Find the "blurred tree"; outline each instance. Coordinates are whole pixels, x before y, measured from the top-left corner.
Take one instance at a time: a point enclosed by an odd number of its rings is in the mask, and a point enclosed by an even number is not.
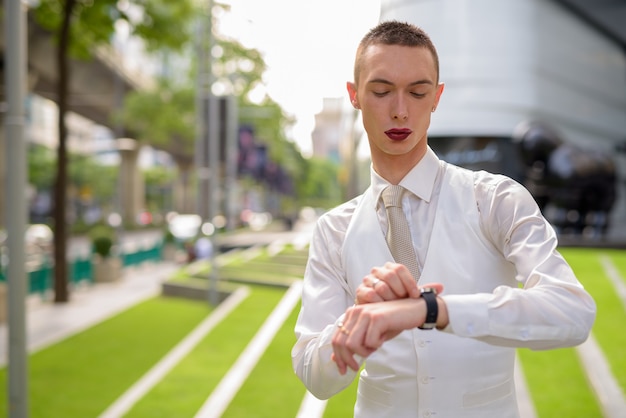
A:
[[[162,77],[153,88],[149,90],[130,92],[125,98],[121,109],[114,114],[114,119],[125,126],[132,136],[143,144],[147,144],[170,154],[177,166],[185,190],[189,189],[190,174],[192,170],[194,162],[195,114],[195,92],[190,86],[182,87]]]
[[[177,164],[185,196],[190,196],[191,176],[194,163],[196,132],[196,71],[197,63],[192,63],[186,77],[178,72],[163,76],[151,90],[136,91],[126,95],[122,109],[114,115],[115,120],[129,129],[136,138],[156,148],[168,152]],[[286,115],[280,105],[266,95],[260,102],[254,102],[250,97],[255,89],[261,84],[266,65],[260,53],[255,49],[246,48],[234,40],[216,37],[216,46],[213,50],[213,83],[214,89],[237,98],[239,109],[239,123],[246,125],[252,125],[264,144],[268,146],[270,159],[285,169],[290,177],[298,178],[305,168],[304,160],[294,143],[287,139],[286,132],[294,120]],[[197,54],[188,54],[195,58]]]
[[[28,148],[27,162],[28,166],[28,178],[30,184],[40,191],[47,191],[52,189],[54,183],[53,178],[50,173],[54,172],[56,161],[56,159],[54,151],[43,145],[31,143]]]
[[[143,171],[145,181],[146,193],[146,206],[149,211],[163,215],[168,211],[173,210],[169,197],[176,175],[175,170],[162,166],[149,167]]]
[[[134,34],[142,38],[149,49],[166,48],[176,49],[182,47],[190,38],[187,21],[193,17],[192,0],[179,0],[175,1],[163,0],[39,0],[35,10],[35,15],[38,23],[55,34],[58,43],[56,64],[58,77],[57,90],[59,144],[57,154],[57,166],[54,190],[54,255],[55,265],[54,280],[55,302],[67,302],[69,298],[67,282],[68,270],[66,254],[67,228],[66,214],[67,202],[67,129],[65,118],[68,107],[68,83],[70,76],[69,58],[70,52],[74,57],[89,59],[96,46],[109,43],[117,22],[121,20],[126,21]],[[129,10],[139,11],[131,16],[127,14]]]
[[[68,174],[69,184],[76,193],[76,198],[87,204],[96,202],[100,203],[113,202],[117,189],[116,185],[119,167],[115,166],[102,164],[90,155],[70,155],[69,169]]]
[[[339,165],[328,159],[314,158],[306,159],[306,169],[301,181],[296,185],[298,195],[303,197],[302,202],[308,206],[327,209],[331,208],[342,202],[343,198],[342,186],[339,181]]]
[[[111,202],[116,194],[116,181],[118,168],[113,166],[100,164],[94,157],[83,155],[70,155],[68,159],[68,190],[74,191],[74,198],[79,199],[82,203]],[[35,188],[37,193],[52,191],[54,184],[54,179],[50,174],[56,168],[56,156],[54,150],[39,144],[29,144],[27,162],[29,183]]]

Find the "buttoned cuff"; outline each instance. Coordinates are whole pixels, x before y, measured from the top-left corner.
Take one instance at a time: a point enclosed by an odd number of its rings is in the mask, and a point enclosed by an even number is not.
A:
[[[442,331],[451,333],[458,336],[475,338],[488,335],[489,331],[489,325],[488,304],[493,295],[486,293],[481,293],[477,294],[451,295],[439,295],[445,301],[448,314],[449,323]]]

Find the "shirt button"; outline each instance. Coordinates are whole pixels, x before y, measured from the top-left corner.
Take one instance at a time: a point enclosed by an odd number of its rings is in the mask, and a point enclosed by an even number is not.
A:
[[[427,418],[431,416],[431,412],[429,410],[425,410],[427,411],[424,411],[422,415],[426,418]]]
[[[425,347],[426,343],[424,340],[419,340],[418,342],[418,346],[421,347]]]
[[[430,379],[428,378],[430,377],[426,376],[424,378],[423,376],[421,380],[423,384],[428,384]]]

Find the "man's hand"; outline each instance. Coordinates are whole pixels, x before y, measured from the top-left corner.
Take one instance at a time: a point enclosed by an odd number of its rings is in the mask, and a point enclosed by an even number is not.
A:
[[[410,298],[416,299],[420,297],[420,291],[416,282],[406,266],[400,264],[388,262],[384,266],[372,268],[370,274],[364,278],[362,284],[357,288],[355,302],[356,304],[371,303],[401,299]],[[433,284],[426,284],[421,287],[434,287],[439,294],[443,289],[442,285],[435,283]]]
[[[343,322],[339,323],[332,340],[333,350],[332,357],[342,375],[346,373],[348,367],[356,372],[360,367],[353,355],[367,357],[375,351],[386,341],[395,337],[404,330],[414,328],[423,324],[426,316],[425,302],[421,299],[405,298],[391,301],[358,305],[353,306],[346,311]]]

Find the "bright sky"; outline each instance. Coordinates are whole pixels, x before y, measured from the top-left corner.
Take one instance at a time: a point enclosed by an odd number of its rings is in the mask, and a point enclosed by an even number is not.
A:
[[[286,112],[296,117],[297,121],[293,131],[289,136],[296,142],[305,154],[311,150],[311,133],[314,127],[314,115],[321,111],[323,97],[347,97],[345,83],[352,80],[354,54],[359,41],[366,32],[378,22],[380,10],[380,0],[317,0],[305,1],[283,0],[220,0],[232,6],[230,12],[220,16],[216,24],[220,34],[237,39],[246,47],[255,48],[261,52],[268,67],[264,78],[268,95],[282,106]]]

